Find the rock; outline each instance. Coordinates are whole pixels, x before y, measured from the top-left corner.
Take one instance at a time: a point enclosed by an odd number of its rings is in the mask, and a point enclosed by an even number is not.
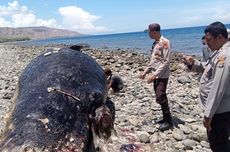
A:
[[[175,144],[175,148],[179,150],[185,149],[184,148],[185,146],[180,142],[178,142]]]
[[[192,150],[195,145],[196,147],[197,142],[193,140],[189,139],[185,139],[187,140],[183,140],[182,142],[185,147],[186,150]]]
[[[183,137],[183,132],[179,131],[173,131],[173,138],[178,141],[182,141]]]
[[[158,134],[154,134],[150,136],[150,143],[158,143],[160,141],[159,136]]]
[[[180,76],[182,77],[178,77],[177,80],[178,82],[183,84],[187,83],[191,83],[191,79],[189,77],[185,76]]]
[[[190,134],[191,133],[191,129],[189,127],[182,125],[177,125],[179,126],[181,131],[182,131],[186,134]]]
[[[200,141],[207,140],[207,134],[203,132],[198,131],[197,133],[191,134],[191,139],[193,139],[197,141]]]
[[[185,121],[186,122],[190,123],[193,122],[198,121],[196,119],[192,118],[186,118]]]
[[[148,135],[144,134],[141,134],[139,137],[141,143],[150,143],[150,139]]]
[[[206,148],[210,148],[209,143],[206,141],[202,141],[200,142],[201,146],[202,146]]]

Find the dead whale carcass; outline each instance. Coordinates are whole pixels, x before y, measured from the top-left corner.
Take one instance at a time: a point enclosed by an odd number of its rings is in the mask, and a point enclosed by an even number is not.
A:
[[[0,148],[1,151],[15,152],[26,151],[56,151],[60,152],[77,151],[82,151],[91,152],[95,151],[95,146],[93,140],[93,135],[96,135],[108,137],[113,126],[113,120],[114,116],[112,116],[110,110],[99,110],[102,109],[106,109],[107,93],[107,84],[103,69],[90,57],[82,52],[67,48],[62,48],[64,49],[50,51],[40,55],[31,62],[25,69],[20,77],[18,87],[14,97],[14,106],[10,112],[11,116],[8,121],[3,140],[1,141]]]

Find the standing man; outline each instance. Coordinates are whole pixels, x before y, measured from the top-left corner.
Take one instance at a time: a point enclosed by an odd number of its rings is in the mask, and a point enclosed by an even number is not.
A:
[[[161,29],[159,24],[157,23],[152,23],[154,24],[150,24],[147,31],[148,31],[149,35],[150,38],[155,40],[152,46],[151,57],[150,63],[148,65],[144,72],[139,75],[139,79],[144,79],[147,74],[149,74],[148,78],[147,79],[147,83],[153,83],[156,96],[156,101],[161,107],[163,115],[163,119],[161,120],[156,120],[158,121],[156,122],[160,124],[159,131],[164,131],[170,129],[173,125],[167,98],[166,94],[166,90],[169,77],[170,73],[170,56],[171,50],[170,41],[161,35],[160,31]]]
[[[204,72],[200,80],[199,93],[199,101],[204,111],[203,125],[207,130],[207,134],[210,145],[213,152],[230,152],[230,142],[229,138],[230,134],[230,43],[228,40],[228,35],[227,30],[224,24],[220,22],[214,22],[206,27],[205,31],[204,31],[207,44],[213,52],[206,63],[203,63],[196,60],[189,56],[184,57],[184,63],[187,64],[188,68],[194,71]]]

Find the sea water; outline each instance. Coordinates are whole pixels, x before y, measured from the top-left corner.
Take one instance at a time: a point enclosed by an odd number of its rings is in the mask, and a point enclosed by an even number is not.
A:
[[[76,37],[55,38],[39,40],[34,40],[28,41],[23,43],[27,45],[37,45],[60,44],[75,44],[84,43],[88,44],[93,48],[99,48],[107,50],[110,49],[126,49],[135,51],[143,53],[147,53],[150,51],[153,41],[153,40],[149,38],[148,34],[143,31],[138,32],[124,33],[115,34],[99,35],[95,35]],[[171,41],[172,51],[182,52],[188,54],[202,55],[202,46],[201,39],[204,33],[205,26],[200,26],[198,27],[177,28],[175,29],[163,29],[161,32],[163,36],[167,38]],[[230,28],[230,23],[225,27]]]

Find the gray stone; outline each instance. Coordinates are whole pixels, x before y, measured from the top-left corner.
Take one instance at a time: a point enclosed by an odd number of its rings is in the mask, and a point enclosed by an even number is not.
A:
[[[196,147],[197,142],[193,140],[189,139],[185,139],[187,140],[183,140],[182,142],[185,147],[186,150],[192,150],[195,145]]]
[[[150,139],[148,135],[144,134],[141,134],[139,137],[141,143],[150,143]]]

